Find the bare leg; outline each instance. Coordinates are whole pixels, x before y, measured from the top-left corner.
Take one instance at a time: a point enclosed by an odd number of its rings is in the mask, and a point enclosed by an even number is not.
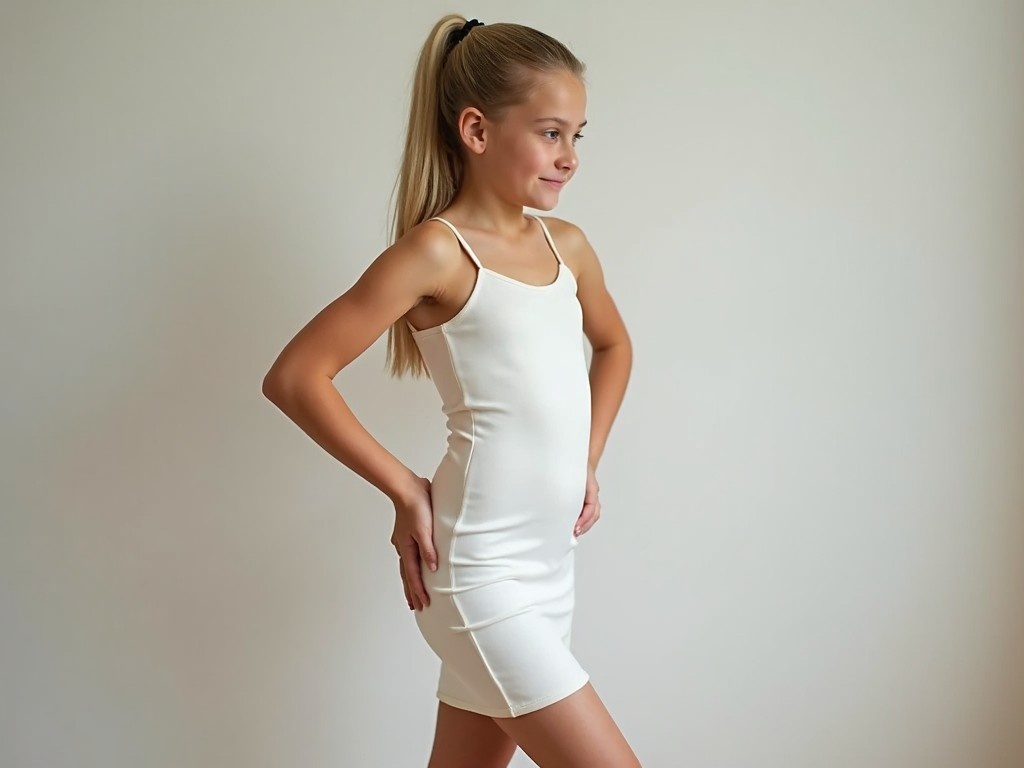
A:
[[[494,718],[494,722],[517,743],[540,768],[642,768],[639,761],[589,681],[580,690],[561,700],[538,710],[514,718],[508,717]]]
[[[517,747],[513,739],[497,726],[491,717],[456,708],[439,701],[434,742],[428,768],[506,768]]]

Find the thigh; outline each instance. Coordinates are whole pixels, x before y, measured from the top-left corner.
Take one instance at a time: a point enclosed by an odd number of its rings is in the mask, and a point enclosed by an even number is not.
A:
[[[443,702],[438,702],[437,721],[434,741],[428,768],[506,768],[517,747],[513,739],[497,726],[491,717],[453,707]]]
[[[542,768],[640,768],[640,763],[589,681],[578,691],[565,698],[543,708],[514,718],[508,717],[494,718],[494,722],[518,744],[528,756]]]

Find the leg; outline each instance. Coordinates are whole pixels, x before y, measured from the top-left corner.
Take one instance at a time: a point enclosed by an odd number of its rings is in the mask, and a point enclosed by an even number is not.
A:
[[[517,743],[540,768],[641,768],[641,764],[608,712],[589,681],[579,691],[539,710],[515,717],[494,718],[494,722]]]
[[[456,708],[439,701],[434,742],[428,768],[506,768],[517,747],[512,738],[499,728],[491,717]]]

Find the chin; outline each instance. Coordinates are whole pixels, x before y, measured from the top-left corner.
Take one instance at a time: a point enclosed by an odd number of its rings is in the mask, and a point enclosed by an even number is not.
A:
[[[528,203],[526,206],[537,210],[548,211],[554,210],[558,203],[557,196],[553,202],[549,200],[538,200]]]

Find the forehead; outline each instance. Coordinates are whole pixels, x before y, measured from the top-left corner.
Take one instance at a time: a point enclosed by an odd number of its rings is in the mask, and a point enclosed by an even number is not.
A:
[[[575,127],[585,121],[586,101],[586,92],[584,84],[575,76],[566,72],[538,76],[528,100],[515,108],[515,112],[522,119],[531,122],[544,118],[557,118],[551,122],[558,122],[558,118],[571,124]]]

